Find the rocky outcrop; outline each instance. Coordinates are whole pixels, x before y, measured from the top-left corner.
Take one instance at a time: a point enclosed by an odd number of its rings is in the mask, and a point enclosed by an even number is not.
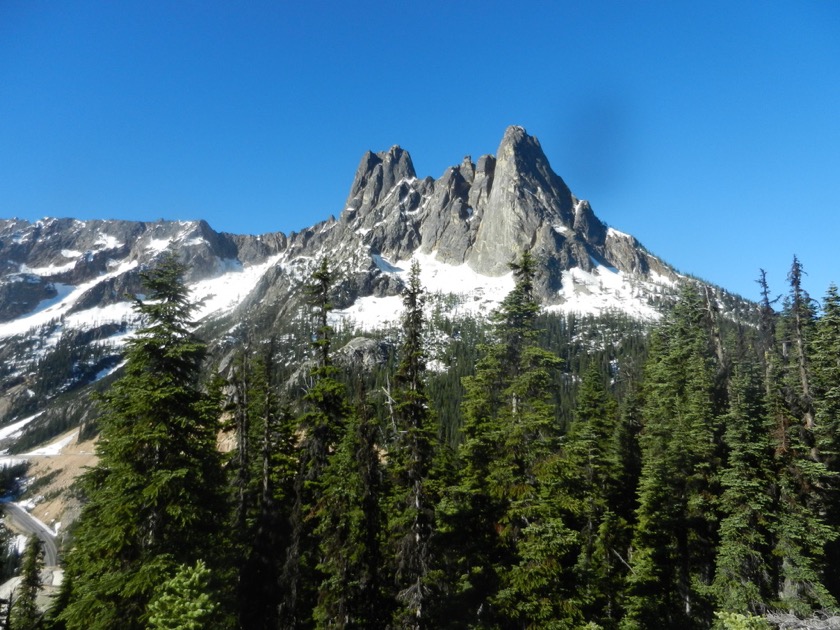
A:
[[[54,284],[41,277],[30,274],[9,274],[0,283],[0,322],[10,321],[35,309],[42,301],[52,299],[58,295]]]
[[[552,224],[571,228],[573,198],[567,186],[551,169],[538,141],[525,133],[521,127],[508,127],[499,147],[493,179],[489,194],[483,208],[475,242],[467,260],[471,267],[480,273],[497,276],[508,272],[508,263],[515,259],[523,250],[532,248],[549,238]]]

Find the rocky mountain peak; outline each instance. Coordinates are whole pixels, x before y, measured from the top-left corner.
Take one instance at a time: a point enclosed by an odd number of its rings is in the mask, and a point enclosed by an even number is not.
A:
[[[381,274],[377,260],[405,261],[418,251],[448,265],[466,265],[476,273],[491,277],[506,276],[510,263],[528,248],[541,263],[536,285],[541,296],[548,304],[562,299],[563,284],[570,282],[569,269],[577,268],[591,274],[599,264],[622,271],[646,273],[658,264],[623,239],[609,238],[607,226],[597,217],[589,203],[576,198],[563,180],[553,171],[538,139],[519,126],[507,127],[495,155],[482,155],[475,163],[470,155],[445,170],[438,179],[417,179],[409,154],[396,145],[381,153],[366,152],[358,167],[338,230],[312,231],[312,246],[324,247],[340,256],[341,251],[359,261],[360,271],[374,273],[375,279],[358,292],[388,293],[395,285],[388,273]]]
[[[417,177],[409,153],[395,144],[386,152],[373,153],[369,150],[364,154],[357,169],[345,207],[357,210],[364,206],[370,208],[377,204],[383,196],[402,180],[411,179]]]
[[[506,130],[499,147],[493,170],[493,179],[482,215],[482,221],[477,233],[475,245],[467,261],[471,267],[482,274],[497,275],[507,273],[509,263],[524,249],[533,247],[540,232],[557,225],[573,228],[574,220],[573,208],[575,200],[565,182],[553,172],[538,140],[521,127],[511,126]]]

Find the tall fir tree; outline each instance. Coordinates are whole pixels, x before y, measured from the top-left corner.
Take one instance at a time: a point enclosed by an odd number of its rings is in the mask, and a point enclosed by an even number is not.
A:
[[[183,280],[185,267],[169,254],[154,268],[141,274],[148,299],[135,302],[135,308],[146,324],[127,342],[124,375],[101,397],[101,434],[96,446],[98,463],[83,476],[82,485],[86,498],[67,563],[67,573],[72,589],[67,607],[60,615],[70,630],[142,629],[147,625],[147,606],[156,586],[166,579],[173,567],[203,558],[215,562],[223,551],[221,522],[227,509],[220,456],[215,446],[220,400],[199,389],[199,374],[206,347],[192,332],[191,314],[194,308]]]
[[[724,612],[763,615],[775,601],[775,569],[772,563],[774,498],[773,488],[775,477],[772,462],[771,426],[766,407],[762,376],[758,367],[748,362],[736,364],[729,386],[729,409],[723,419],[725,430],[723,438],[728,451],[727,463],[721,474],[722,495],[720,500],[721,522],[713,589],[718,608]]]
[[[44,553],[42,541],[33,535],[28,540],[21,569],[20,582],[10,613],[10,627],[16,630],[39,630],[43,627],[42,620],[43,616],[37,603],[37,597],[41,588],[41,571],[44,565]]]
[[[618,600],[622,589],[622,578],[626,570],[620,554],[625,552],[628,525],[615,510],[619,495],[628,489],[619,488],[621,468],[617,454],[614,450],[614,437],[618,429],[618,405],[605,388],[603,375],[597,363],[592,362],[584,374],[578,393],[574,418],[564,442],[568,469],[567,493],[576,504],[574,526],[580,533],[580,553],[576,567],[578,587],[587,618],[604,626],[613,626],[620,613]]]
[[[319,586],[318,602],[313,615],[318,628],[386,628],[392,607],[384,595],[385,582],[382,578],[384,519],[382,504],[385,487],[380,459],[379,426],[372,414],[362,389],[356,412],[349,416],[345,432],[323,474],[322,490],[315,512],[318,523],[315,532],[320,542],[320,562],[318,569],[323,578]]]
[[[423,312],[424,296],[420,280],[420,269],[415,260],[412,266],[403,298],[404,311],[402,333],[403,337],[399,352],[399,362],[394,379],[393,398],[393,417],[396,428],[396,437],[390,452],[390,468],[394,486],[389,528],[393,544],[398,606],[395,621],[396,627],[420,629],[431,627],[429,606],[430,590],[428,578],[432,565],[432,539],[435,523],[435,497],[432,493],[430,480],[435,452],[439,447],[428,397],[426,393],[426,354],[423,338],[425,320]]]
[[[836,601],[824,585],[826,545],[837,539],[837,533],[826,520],[825,491],[829,488],[830,472],[821,458],[816,428],[809,361],[809,348],[814,326],[813,304],[801,285],[803,271],[799,260],[795,257],[788,278],[790,289],[776,328],[777,342],[768,371],[768,406],[773,425],[773,442],[775,450],[776,500],[774,531],[775,545],[773,553],[777,561],[777,583],[778,605],[800,614],[807,614],[816,609],[836,607]]]
[[[810,352],[815,394],[815,428],[816,441],[821,457],[832,472],[840,472],[840,294],[836,285],[831,285],[828,289],[822,305],[822,314],[816,323]]]
[[[627,613],[622,622],[624,628],[683,627],[702,627],[710,623],[712,610],[707,591],[713,575],[715,538],[717,525],[715,497],[720,454],[718,448],[720,393],[715,391],[715,354],[711,344],[704,301],[695,289],[689,285],[683,292],[672,314],[654,334],[645,374],[644,424],[640,439],[643,461],[638,493],[639,505],[633,543],[632,571],[628,577]]]
[[[310,371],[307,388],[302,400],[303,408],[298,420],[298,430],[302,435],[298,452],[299,464],[295,482],[289,547],[281,581],[285,594],[285,600],[281,607],[281,626],[299,628],[311,626],[318,597],[317,590],[324,577],[320,570],[319,544],[315,532],[319,499],[325,490],[324,475],[331,457],[344,433],[349,411],[346,388],[339,378],[339,369],[333,364],[332,349],[333,330],[329,323],[329,314],[333,308],[331,299],[336,275],[325,257],[313,273],[310,281],[305,287],[307,302],[317,326],[311,348],[314,352],[314,366]]]
[[[815,435],[817,448],[829,474],[823,490],[823,503],[826,507],[826,521],[836,534],[840,534],[840,294],[836,285],[830,285],[822,304],[822,313],[816,325],[811,346],[811,363],[813,374],[815,409]],[[827,545],[825,584],[836,601],[840,600],[840,535]]]
[[[289,541],[287,513],[290,509],[296,465],[294,450],[295,439],[291,416],[278,399],[273,381],[274,365],[274,341],[270,340],[259,350],[250,354],[246,348],[243,355],[236,363],[232,377],[234,398],[232,413],[237,439],[230,464],[234,493],[234,530],[241,560],[238,564],[238,610],[239,626],[244,630],[267,630],[275,628],[278,622],[278,610],[283,598],[279,584],[283,556]]]
[[[551,621],[556,624],[575,623],[580,617],[570,580],[573,536],[563,520],[563,506],[555,487],[558,477],[557,455],[559,444],[552,398],[549,389],[551,371],[558,368],[561,360],[538,347],[536,322],[539,306],[534,295],[535,260],[527,251],[512,267],[517,284],[493,316],[495,342],[477,364],[475,376],[465,380],[464,419],[464,439],[459,451],[460,479],[441,505],[446,530],[460,534],[456,584],[463,623],[472,627],[493,625],[529,627]]]

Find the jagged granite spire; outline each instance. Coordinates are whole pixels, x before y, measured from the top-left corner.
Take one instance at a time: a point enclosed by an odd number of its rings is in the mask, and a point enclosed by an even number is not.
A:
[[[391,190],[399,181],[416,178],[414,166],[408,153],[395,144],[389,151],[375,154],[369,151],[363,156],[357,169],[346,204],[347,208],[359,209],[363,207],[368,209],[376,205],[380,200],[383,194]]]
[[[572,228],[574,199],[564,181],[553,172],[537,139],[528,135],[522,127],[512,126],[506,130],[498,150],[492,187],[483,209],[481,225],[477,232],[475,245],[467,260],[471,267],[481,273],[496,275],[507,273],[509,264],[524,248],[532,248],[537,242],[538,234],[556,224]]]
[[[334,252],[358,250],[350,235],[362,238],[362,246],[373,255],[406,261],[417,249],[447,264],[466,264],[481,275],[498,276],[508,273],[510,264],[524,249],[530,249],[540,264],[536,288],[548,303],[561,289],[563,272],[576,266],[588,272],[601,263],[621,270],[646,273],[655,259],[643,252],[635,240],[617,239],[597,217],[588,202],[577,199],[562,179],[553,171],[539,141],[517,125],[506,129],[496,155],[483,155],[474,163],[468,155],[457,166],[448,167],[439,179],[417,179],[409,153],[396,146],[386,152],[365,154],[359,164],[340,223],[343,228],[324,236],[324,245]]]

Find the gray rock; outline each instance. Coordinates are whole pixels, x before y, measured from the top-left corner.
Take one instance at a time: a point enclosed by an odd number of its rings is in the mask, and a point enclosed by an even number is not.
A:
[[[473,247],[467,258],[469,265],[478,272],[489,275],[500,275],[508,272],[508,264],[524,250],[536,246],[541,232],[542,240],[549,236],[550,226],[555,223],[570,226],[573,220],[571,193],[566,185],[551,169],[538,141],[525,133],[521,127],[508,127],[498,150],[493,180]]]
[[[369,371],[386,364],[393,350],[393,346],[388,342],[362,337],[355,337],[337,351],[336,356],[337,361],[347,367]]]

